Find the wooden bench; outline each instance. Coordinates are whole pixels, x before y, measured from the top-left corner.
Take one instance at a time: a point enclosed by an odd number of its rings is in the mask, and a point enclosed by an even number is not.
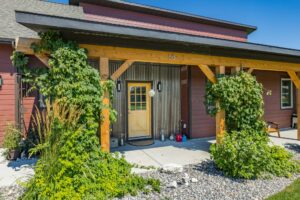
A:
[[[268,133],[272,133],[277,132],[279,139],[280,137],[280,135],[279,124],[275,122],[267,122],[268,126],[267,129]]]

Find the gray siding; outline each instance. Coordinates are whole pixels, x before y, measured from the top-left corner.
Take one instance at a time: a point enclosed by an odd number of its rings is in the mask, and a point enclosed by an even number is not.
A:
[[[180,118],[180,67],[172,65],[166,65],[147,63],[135,63],[119,78],[122,87],[121,92],[115,91],[115,99],[113,103],[114,107],[118,111],[117,122],[112,125],[112,132],[115,137],[117,137],[122,133],[126,133],[127,122],[126,107],[126,100],[127,96],[126,91],[126,81],[153,81],[153,89],[157,90],[156,89],[157,82],[160,81],[162,82],[162,92],[160,93],[156,91],[156,95],[152,98],[153,104],[153,122],[153,132],[155,137],[158,138],[160,134],[160,130],[164,129],[168,134],[173,133],[177,130]],[[117,61],[110,61],[110,74],[117,70],[122,63]]]

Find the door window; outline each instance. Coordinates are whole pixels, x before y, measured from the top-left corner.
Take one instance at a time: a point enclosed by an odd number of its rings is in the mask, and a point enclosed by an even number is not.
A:
[[[144,86],[132,86],[130,89],[130,109],[131,111],[138,110],[146,110],[147,101],[146,100],[146,87]]]

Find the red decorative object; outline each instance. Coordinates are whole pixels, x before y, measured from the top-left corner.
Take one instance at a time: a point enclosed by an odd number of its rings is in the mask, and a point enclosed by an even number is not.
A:
[[[182,135],[181,134],[177,134],[176,137],[176,142],[182,142]]]

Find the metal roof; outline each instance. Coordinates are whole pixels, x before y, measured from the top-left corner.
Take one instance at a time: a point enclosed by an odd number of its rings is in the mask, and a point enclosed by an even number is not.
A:
[[[117,25],[107,24],[98,22],[61,17],[25,12],[16,11],[16,21],[19,23],[38,31],[50,29],[69,31],[84,34],[90,33],[91,34],[101,34],[112,35],[130,38],[134,38],[157,41],[162,41],[180,45],[184,45],[188,44],[198,46],[203,46],[223,48],[242,51],[246,51],[254,54],[257,53],[277,55],[286,56],[290,56],[300,58],[300,50],[291,49],[272,46],[252,43],[234,41],[204,37],[183,34],[177,33],[153,30]]]
[[[258,28],[257,27],[249,25],[238,23],[212,18],[182,12],[165,9],[160,8],[151,6],[143,5],[129,2],[117,0],[69,0],[70,5],[79,5],[80,2],[84,3],[88,3],[95,4],[122,9],[126,9],[138,12],[141,12],[150,14],[157,15],[184,20],[213,25],[241,30],[245,31],[249,34],[256,30]]]

